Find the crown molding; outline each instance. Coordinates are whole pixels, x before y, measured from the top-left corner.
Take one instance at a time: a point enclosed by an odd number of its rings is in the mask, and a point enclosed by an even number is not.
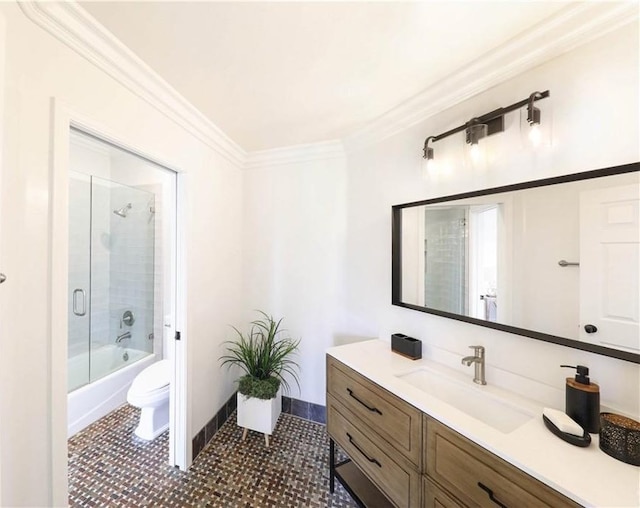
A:
[[[75,51],[214,150],[239,167],[253,168],[340,157],[347,151],[358,150],[396,134],[517,75],[633,21],[638,19],[638,2],[584,2],[573,4],[433,85],[357,130],[350,133],[342,140],[307,144],[248,153],[190,103],[136,55],[74,1],[62,2],[40,2],[29,0],[18,2],[25,16]]]
[[[511,78],[631,22],[638,20],[639,5],[637,1],[621,2],[587,2],[571,5],[526,31],[435,84],[359,129],[346,136],[343,141],[347,151],[360,150],[373,143],[381,141],[402,131]]]
[[[102,70],[132,92],[144,100],[221,155],[238,166],[242,166],[246,157],[246,152],[198,110],[136,55],[75,2],[48,2],[22,1],[17,3],[29,19]]]
[[[345,157],[345,152],[342,142],[338,140],[328,141],[308,144],[304,144],[287,147],[249,152],[245,161],[244,169],[254,169],[279,165],[302,163],[306,162],[339,158]]]

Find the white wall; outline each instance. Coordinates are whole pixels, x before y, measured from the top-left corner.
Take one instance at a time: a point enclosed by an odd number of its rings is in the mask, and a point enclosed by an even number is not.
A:
[[[564,407],[564,378],[571,373],[558,367],[562,363],[589,365],[593,381],[601,383],[603,403],[635,415],[640,414],[640,366],[634,364],[396,307],[390,306],[391,228],[390,205],[524,181],[640,161],[638,26],[631,25],[551,61],[427,120],[404,132],[358,152],[348,154],[348,255],[346,268],[348,293],[348,329],[356,335],[379,336],[388,340],[390,333],[402,332],[423,340],[426,354],[433,355],[461,370],[460,357],[468,353],[468,346],[477,343],[487,346],[488,378],[489,383],[516,383],[546,403]],[[486,139],[492,151],[487,156],[488,164],[483,170],[476,170],[460,162],[459,150],[464,146],[462,135],[446,144],[433,143],[439,165],[450,170],[428,179],[423,178],[420,169],[422,147],[426,136],[439,134],[476,116],[527,97],[532,91],[550,89],[552,112],[553,145],[535,152],[509,134],[519,128],[520,119],[514,113],[507,117],[507,132]]]
[[[188,434],[193,437],[235,389],[228,376],[218,367],[219,343],[226,338],[228,324],[240,322],[242,266],[242,174],[237,167],[186,131],[28,20],[15,3],[0,5],[0,17],[6,20],[5,54],[7,67],[1,84],[6,105],[3,123],[2,186],[0,217],[2,270],[9,278],[0,291],[0,411],[2,418],[0,449],[2,506],[48,506],[67,503],[61,494],[66,476],[66,457],[51,451],[52,442],[62,429],[51,428],[52,398],[49,388],[51,376],[64,377],[64,367],[49,364],[52,346],[49,315],[50,303],[49,277],[60,267],[50,266],[52,248],[58,239],[50,238],[53,198],[51,191],[51,98],[138,150],[186,172],[184,179],[186,200],[184,248],[188,270],[186,276],[186,340],[190,365]]]
[[[602,403],[631,414],[640,414],[640,369],[639,365],[391,306],[391,205],[621,164],[640,160],[638,109],[639,72],[638,27],[631,25],[531,70],[388,139],[348,153],[346,169],[341,160],[264,167],[247,173],[245,193],[245,290],[250,308],[261,308],[285,317],[290,330],[303,338],[302,398],[319,404],[324,401],[323,349],[364,336],[388,339],[391,333],[402,332],[423,340],[425,353],[464,371],[459,359],[468,353],[468,346],[479,342],[487,347],[488,381],[525,391],[547,404],[564,407],[564,378],[571,373],[558,367],[562,363],[589,365],[595,382],[601,382]],[[421,151],[425,138],[448,130],[476,116],[523,99],[533,91],[550,89],[552,98],[538,102],[547,130],[551,116],[552,145],[533,150],[520,132],[521,119],[519,111],[506,115],[506,132],[484,140],[488,149],[485,167],[475,170],[461,154],[464,146],[463,134],[433,144],[442,172],[425,180],[421,170]],[[336,175],[345,193],[332,197]],[[337,215],[327,215],[327,200],[332,198]],[[345,279],[333,286],[327,283],[339,274]]]
[[[258,316],[251,309],[261,309],[277,318],[284,317],[283,325],[293,337],[301,339],[299,355],[301,393],[292,383],[292,397],[324,405],[325,381],[324,350],[334,344],[337,334],[344,333],[345,285],[344,261],[347,235],[346,175],[345,158],[341,157],[297,164],[287,164],[248,170],[245,175],[244,278],[245,324]]]

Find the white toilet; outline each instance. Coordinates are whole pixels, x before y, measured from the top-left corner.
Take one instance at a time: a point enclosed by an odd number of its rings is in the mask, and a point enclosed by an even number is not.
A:
[[[160,360],[141,371],[134,380],[127,394],[128,403],[141,409],[140,421],[135,431],[135,435],[144,440],[152,440],[168,429],[169,424],[170,365],[168,360]]]

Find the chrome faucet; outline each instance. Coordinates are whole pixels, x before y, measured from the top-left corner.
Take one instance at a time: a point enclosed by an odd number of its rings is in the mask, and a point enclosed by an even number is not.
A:
[[[486,385],[485,374],[485,348],[482,346],[468,346],[474,350],[474,356],[469,356],[462,358],[461,363],[467,366],[469,366],[473,363],[475,367],[475,372],[473,382],[482,385]]]
[[[126,339],[130,339],[131,337],[131,332],[129,331],[127,331],[122,334],[117,336],[116,341],[114,342],[119,343]]]

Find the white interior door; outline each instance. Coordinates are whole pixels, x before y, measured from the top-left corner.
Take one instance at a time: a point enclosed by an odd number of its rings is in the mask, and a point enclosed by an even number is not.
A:
[[[636,352],[640,351],[640,193],[637,184],[581,192],[580,200],[580,339],[590,342]],[[584,329],[588,325],[592,325],[598,330],[590,333]]]

